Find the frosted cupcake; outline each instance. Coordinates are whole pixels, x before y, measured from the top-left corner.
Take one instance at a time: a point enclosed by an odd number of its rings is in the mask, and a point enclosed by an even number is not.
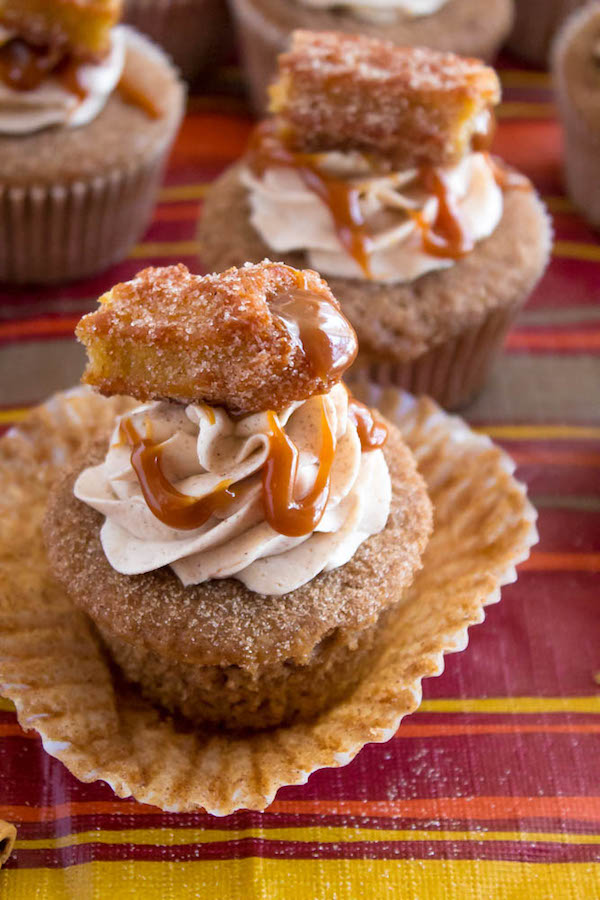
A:
[[[100,310],[82,319],[77,331],[91,359],[83,379],[107,395],[126,393],[136,399],[103,440],[88,449],[55,490],[47,506],[45,533],[50,564],[76,604],[91,618],[124,675],[158,705],[198,723],[208,722],[230,729],[258,729],[312,717],[347,695],[378,656],[421,561],[431,528],[431,504],[413,458],[398,430],[352,398],[340,380],[356,352],[356,336],[325,282],[315,273],[266,262],[205,277],[191,275],[184,266],[146,270],[102,297]]]
[[[19,283],[51,283],[89,276],[124,258],[149,222],[164,165],[183,113],[185,92],[165,54],[134,30],[116,25],[121,8],[118,0],[5,0],[0,6],[0,188],[3,200],[0,218],[0,281]]]
[[[585,4],[587,0],[515,0],[515,19],[508,43],[509,49],[520,57],[537,66],[546,67],[548,63],[551,44],[560,26],[571,13]]]
[[[481,63],[423,49],[400,49],[389,43],[355,36],[298,32],[289,53],[280,57],[280,74],[271,94],[274,117],[259,125],[245,158],[226,172],[209,190],[200,227],[202,264],[214,270],[271,255],[294,265],[310,265],[324,273],[359,337],[359,355],[352,373],[433,396],[448,407],[463,405],[478,391],[513,319],[547,265],[551,244],[551,233],[546,211],[527,179],[507,169],[488,152],[500,90],[496,73]]]
[[[376,38],[385,38],[400,46],[420,46],[488,59],[493,58],[510,30],[513,17],[513,0],[428,0],[289,0],[233,0],[233,10],[237,21],[243,61],[253,103],[258,112],[264,112],[267,100],[267,88],[276,70],[277,55],[287,48],[291,33],[297,29],[359,33]]]
[[[165,50],[186,80],[192,81],[205,69],[222,57],[231,44],[231,25],[228,20],[226,0],[124,0],[124,21],[148,35]]]
[[[590,4],[569,19],[560,33],[555,45],[553,55],[553,73],[557,99],[565,136],[565,157],[567,189],[572,200],[594,227],[600,227],[600,2]]]

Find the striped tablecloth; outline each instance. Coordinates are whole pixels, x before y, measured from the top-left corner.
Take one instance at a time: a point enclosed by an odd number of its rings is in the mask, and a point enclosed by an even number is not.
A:
[[[35,733],[23,734],[9,702],[0,700],[0,817],[18,825],[17,849],[0,875],[0,896],[8,900],[114,898],[226,898],[230,900],[357,900],[361,898],[420,900],[599,900],[600,884],[600,243],[564,197],[561,174],[561,139],[546,74],[520,70],[508,61],[502,68],[505,91],[496,151],[531,175],[554,215],[556,238],[553,264],[512,332],[488,387],[465,416],[511,452],[539,510],[541,541],[514,585],[505,589],[502,603],[489,609],[485,625],[472,630],[469,651],[448,658],[444,676],[424,682],[425,701],[388,744],[367,746],[349,767],[315,773],[306,786],[283,789],[265,814],[242,812],[221,820],[203,814],[175,815],[116,798],[105,784],[81,785],[59,763],[45,754]],[[84,355],[72,338],[74,324],[104,290],[146,265],[182,260],[197,271],[195,228],[206,184],[242,151],[251,123],[239,95],[239,73],[222,71],[219,96],[193,96],[150,230],[128,260],[99,278],[58,289],[0,293],[0,422],[7,427],[48,394],[78,381]]]

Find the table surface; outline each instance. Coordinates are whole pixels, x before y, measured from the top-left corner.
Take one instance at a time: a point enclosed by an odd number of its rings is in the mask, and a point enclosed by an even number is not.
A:
[[[501,63],[504,96],[495,150],[531,176],[553,214],[556,236],[552,265],[511,333],[487,388],[465,413],[467,420],[493,437],[512,455],[539,511],[540,542],[499,605],[489,608],[485,624],[472,630],[468,651],[448,657],[444,675],[424,682],[424,702],[387,745],[368,745],[348,767],[314,773],[306,786],[283,788],[266,813],[241,812],[220,820],[204,814],[168,814],[116,797],[105,784],[82,785],[43,750],[38,735],[21,731],[10,703],[0,699],[0,817],[18,825],[17,849],[0,875],[1,898],[222,898],[328,900],[399,898],[403,900],[555,900],[600,899],[600,578],[600,241],[571,207],[562,188],[560,135],[547,74]],[[58,289],[0,292],[0,427],[7,428],[50,393],[78,382],[84,355],[73,339],[74,324],[104,290],[146,265],[181,261],[200,272],[195,231],[207,183],[242,152],[252,122],[241,98],[239,71],[226,67],[209,90],[191,97],[188,114],[174,151],[152,225],[129,259],[101,276]]]

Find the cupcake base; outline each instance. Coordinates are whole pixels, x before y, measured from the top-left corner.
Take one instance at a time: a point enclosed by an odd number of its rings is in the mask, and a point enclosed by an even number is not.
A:
[[[0,441],[1,569],[0,693],[14,701],[21,726],[40,732],[45,748],[82,781],[105,780],[120,797],[130,796],[172,812],[201,809],[222,816],[241,808],[264,810],[282,784],[303,784],[316,768],[346,765],[366,743],[391,739],[402,718],[420,705],[422,678],[442,673],[444,654],[466,647],[468,626],[483,621],[485,605],[500,600],[500,586],[516,579],[515,565],[526,558],[536,538],[535,515],[522,486],[512,478],[513,462],[484,436],[474,434],[461,420],[447,416],[429,400],[415,401],[397,391],[365,386],[361,399],[378,407],[399,428],[417,459],[436,512],[434,531],[420,571],[398,616],[387,632],[387,646],[351,695],[313,721],[241,737],[180,728],[132,688],[116,680],[88,616],[75,609],[64,590],[50,576],[41,531],[48,493],[63,463],[81,452],[83,441],[105,433],[110,421],[128,407],[124,399],[108,399],[80,390],[54,397]]]
[[[230,37],[231,26],[229,22],[225,0],[125,0],[123,20],[149,36],[166,51],[187,81],[194,81],[200,73],[221,59],[232,43]]]
[[[428,394],[447,408],[463,407],[480,389],[511,325],[549,261],[552,242],[552,228],[547,212],[534,190],[511,189],[506,192],[503,217],[495,232],[451,268],[432,272],[408,284],[393,285],[335,277],[322,273],[357,333],[360,351],[357,361],[345,378],[350,382],[362,378],[407,389],[416,394]],[[281,255],[269,248],[251,225],[247,190],[240,182],[241,163],[233,166],[212,185],[205,199],[199,234],[201,263],[208,271],[216,271]],[[284,253],[281,261],[299,268],[311,267],[304,253]]]
[[[232,11],[237,24],[242,56],[252,103],[257,113],[264,113],[267,105],[267,87],[275,75],[277,55],[286,49],[292,31],[299,28],[317,31],[340,31],[353,34],[358,33],[381,39],[387,39],[400,46],[421,46],[491,60],[495,55],[511,27],[513,14],[512,0],[496,0],[491,4],[482,4],[480,0],[449,0],[439,11],[427,16],[415,17],[400,13],[396,21],[384,24],[365,21],[344,9],[317,9],[302,4],[301,0],[233,0]]]

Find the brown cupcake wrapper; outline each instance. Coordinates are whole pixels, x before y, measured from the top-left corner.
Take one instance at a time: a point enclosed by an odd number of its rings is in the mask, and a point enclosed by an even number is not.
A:
[[[62,282],[90,276],[125,258],[149,224],[166,161],[167,150],[163,150],[158,157],[135,168],[120,170],[68,183],[20,187],[0,186],[0,281],[17,284],[48,283]]]
[[[177,724],[115,676],[89,618],[74,607],[65,590],[50,577],[41,530],[48,493],[62,466],[79,453],[83,443],[105,432],[130,403],[126,398],[105,398],[82,389],[54,396],[0,441],[0,692],[14,701],[21,726],[39,731],[45,748],[82,781],[106,780],[118,796],[128,796],[173,812],[203,808],[214,815],[227,815],[240,808],[264,810],[282,785],[304,784],[315,769],[347,765],[366,743],[387,741],[394,735],[403,717],[419,707],[422,678],[442,673],[444,655],[467,647],[469,626],[483,621],[485,606],[500,600],[500,586],[516,580],[515,565],[526,559],[537,538],[536,515],[523,486],[513,478],[514,463],[485,436],[474,434],[462,420],[447,415],[429,399],[416,400],[400,391],[363,384],[358,397],[379,409],[398,426],[415,457],[435,508],[434,531],[423,558],[423,564],[389,633],[387,643],[352,694],[312,721],[243,736],[177,728]]]
[[[253,4],[251,0],[231,0],[231,10],[237,25],[237,31],[243,65],[252,106],[257,114],[265,113],[268,106],[268,86],[272,82],[277,69],[277,57],[285,49],[290,36],[267,20]]]
[[[547,65],[550,49],[556,32],[567,16],[576,9],[583,5],[588,0],[517,0],[516,7],[515,23],[507,45],[509,50],[530,63],[542,66]]]
[[[495,359],[501,350],[506,335],[522,304],[517,304],[507,309],[497,310],[489,314],[482,323],[464,331],[460,335],[439,344],[413,360],[402,362],[382,359],[360,350],[356,361],[347,375],[345,380],[352,386],[361,382],[371,382],[386,387],[395,387],[409,392],[417,396],[428,395],[446,409],[458,409],[469,403],[482,388]]]
[[[14,847],[17,832],[15,826],[5,821],[0,820],[0,869],[4,863],[6,863],[11,854]]]
[[[226,0],[125,0],[123,21],[135,27],[149,36],[166,51],[187,81],[193,81],[199,73],[222,58],[233,45]]]

